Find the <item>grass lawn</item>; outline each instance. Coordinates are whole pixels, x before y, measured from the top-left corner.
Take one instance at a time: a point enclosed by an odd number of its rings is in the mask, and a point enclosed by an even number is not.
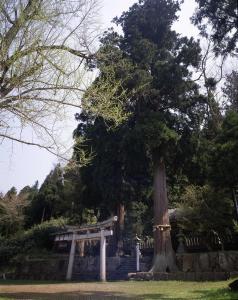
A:
[[[84,300],[105,299],[109,300],[138,299],[142,300],[167,299],[214,299],[219,300],[238,299],[238,293],[229,291],[228,284],[231,281],[211,282],[191,282],[169,281],[150,281],[134,282],[130,281],[120,282],[94,283],[57,283],[35,282],[24,281],[19,282],[13,281],[4,282],[0,281],[0,299],[58,299],[67,300],[73,299]]]

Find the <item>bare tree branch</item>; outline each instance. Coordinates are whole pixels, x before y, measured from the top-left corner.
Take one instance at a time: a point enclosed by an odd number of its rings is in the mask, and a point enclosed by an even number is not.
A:
[[[98,24],[97,17],[99,0],[20,0],[2,0],[0,6],[0,137],[28,145],[37,146],[47,150],[56,155],[61,144],[58,140],[56,127],[64,117],[67,107],[81,108],[81,97],[85,90],[82,86],[87,74],[84,68],[85,62],[95,57],[92,42],[98,33]],[[24,134],[24,128],[32,128],[35,142],[31,142]],[[41,140],[36,138],[41,136]]]
[[[39,143],[30,142],[19,138],[20,139],[10,136],[9,136],[5,134],[0,133],[0,137],[4,139],[8,139],[12,141],[13,141],[30,146],[36,146],[42,149],[44,149],[50,153],[60,158],[65,161],[67,161],[69,160],[65,157],[61,155],[55,151],[54,151],[50,149],[55,149],[51,146],[45,146]]]

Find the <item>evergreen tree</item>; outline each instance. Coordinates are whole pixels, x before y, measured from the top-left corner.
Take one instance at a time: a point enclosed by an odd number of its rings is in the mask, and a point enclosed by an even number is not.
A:
[[[128,113],[128,119],[118,130],[122,130],[122,134],[113,136],[112,129],[113,125],[107,122],[108,130],[104,130],[104,136],[112,134],[111,140],[116,142],[113,149],[112,142],[109,147],[102,136],[97,135],[98,142],[106,158],[97,157],[103,165],[108,156],[108,148],[115,156],[115,160],[120,163],[108,164],[112,169],[110,176],[117,174],[116,178],[120,178],[119,182],[111,182],[112,186],[122,189],[124,172],[134,165],[143,163],[147,164],[148,174],[153,174],[154,182],[154,224],[155,252],[154,271],[176,270],[170,236],[170,228],[168,214],[168,207],[166,177],[166,165],[174,164],[175,168],[181,167],[183,161],[187,159],[186,155],[182,150],[183,145],[189,145],[193,134],[199,131],[204,119],[206,99],[199,94],[198,87],[192,80],[191,68],[197,67],[200,60],[200,49],[198,43],[191,39],[180,36],[170,28],[177,18],[176,14],[179,9],[179,1],[151,0],[143,0],[133,6],[119,18],[115,19],[115,23],[122,26],[123,36],[119,36],[111,30],[104,36],[99,54],[101,59],[96,64],[101,71],[96,83],[104,76],[105,66],[111,65],[115,76],[123,79],[122,90],[127,92],[127,99],[123,104]],[[93,117],[91,121],[92,127],[99,120]],[[129,152],[130,158],[126,159]],[[103,119],[99,122],[103,125]]]
[[[177,207],[179,208],[177,217],[178,219],[179,227],[183,229],[185,233],[200,234],[208,238],[213,233],[218,234],[220,238],[225,237],[228,232],[231,233],[234,229],[234,209],[231,194],[227,189],[220,186],[202,185],[204,186],[192,185],[188,185],[181,197]]]
[[[211,180],[215,186],[223,187],[232,189],[234,187],[238,185],[238,171],[237,167],[238,161],[238,113],[234,111],[229,111],[226,115],[223,122],[220,130],[214,141],[214,146],[212,150],[211,161]]]
[[[27,211],[28,217],[28,226],[42,222],[48,220],[62,216],[66,216],[69,211],[70,213],[70,208],[71,204],[65,199],[63,191],[62,176],[62,171],[60,165],[57,165],[50,173],[46,178],[39,190],[39,192],[33,198],[31,203]]]
[[[105,219],[112,215],[118,215],[118,220],[117,227],[114,236],[118,244],[118,250],[119,252],[122,244],[122,238],[124,234],[125,218],[126,212],[130,206],[130,202],[134,200],[146,202],[146,190],[148,189],[149,177],[148,167],[149,162],[146,157],[134,151],[133,147],[136,147],[127,136],[129,128],[127,123],[120,126],[109,128],[102,118],[97,117],[94,122],[90,122],[90,116],[83,113],[77,116],[80,123],[75,133],[75,137],[84,137],[86,141],[84,148],[87,151],[93,151],[94,155],[90,165],[85,166],[81,168],[80,175],[82,187],[82,191],[80,195],[80,205],[93,209],[100,220]],[[80,153],[77,152],[77,143],[75,149],[76,158]],[[131,157],[136,154],[138,159]]]
[[[227,110],[233,110],[237,112],[238,112],[238,72],[233,70],[231,73],[226,76],[226,79],[223,90],[224,93],[227,98],[226,104],[225,106]]]

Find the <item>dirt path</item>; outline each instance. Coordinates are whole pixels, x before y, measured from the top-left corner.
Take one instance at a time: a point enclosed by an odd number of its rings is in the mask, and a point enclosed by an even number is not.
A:
[[[40,284],[10,285],[0,285],[0,295],[17,299],[80,299],[98,299],[103,298],[124,299],[128,299],[128,291],[124,291],[120,283],[63,283],[59,284]]]
[[[25,300],[94,300],[132,300],[136,299],[140,300],[175,299],[193,299],[238,300],[238,293],[230,291],[228,287],[229,281],[211,282],[193,282],[171,281],[148,281],[138,282],[128,281],[100,283],[96,282],[90,283],[64,283],[24,282],[19,282],[0,282],[0,300],[18,299]]]

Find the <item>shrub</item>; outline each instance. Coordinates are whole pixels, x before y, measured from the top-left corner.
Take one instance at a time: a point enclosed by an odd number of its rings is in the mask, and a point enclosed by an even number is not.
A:
[[[68,220],[61,218],[58,219],[53,219],[34,226],[28,230],[20,233],[10,238],[6,239],[1,238],[0,243],[0,269],[5,269],[7,265],[9,268],[12,262],[13,264],[13,257],[21,255],[27,255],[32,253],[41,252],[45,250],[51,251],[54,239],[53,233],[62,230],[65,226]]]
[[[204,232],[215,231],[222,234],[228,229],[232,230],[234,226],[233,221],[234,206],[231,195],[229,190],[223,189],[214,188],[208,185],[200,186],[191,185],[186,188],[184,193],[181,197],[180,202],[176,205],[179,209],[179,220],[178,220],[180,227],[187,231],[200,232]]]

